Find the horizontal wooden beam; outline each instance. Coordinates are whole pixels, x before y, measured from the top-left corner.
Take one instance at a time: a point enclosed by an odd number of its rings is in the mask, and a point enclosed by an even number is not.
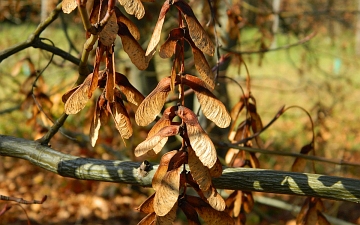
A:
[[[139,173],[139,167],[141,163],[128,161],[106,160],[79,157],[61,153],[37,142],[15,137],[0,135],[0,155],[24,159],[39,167],[65,177],[69,177],[77,179],[124,183],[146,187],[150,187],[153,176],[158,166],[153,164],[148,174]],[[212,180],[216,188],[221,189],[240,190],[305,196],[309,196],[339,200],[360,203],[360,180],[326,175],[290,172],[261,169],[239,168],[228,168],[224,167],[223,173],[221,177]]]

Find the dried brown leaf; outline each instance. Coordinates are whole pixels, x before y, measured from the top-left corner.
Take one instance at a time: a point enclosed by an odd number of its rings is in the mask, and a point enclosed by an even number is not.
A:
[[[119,31],[118,33],[121,38],[124,51],[128,54],[129,57],[132,62],[137,68],[141,70],[145,70],[148,66],[148,62],[145,56],[145,52],[140,45],[132,35],[125,24],[121,23],[119,25]]]
[[[63,94],[62,98],[62,102],[65,103],[66,103],[66,102],[69,98],[81,85],[79,85],[75,87],[68,91],[64,94]]]
[[[135,114],[135,120],[137,124],[141,126],[145,126],[154,121],[156,117],[160,112],[163,106],[170,91],[170,81],[171,81],[169,77],[166,77],[161,80],[158,84],[156,88],[144,99],[138,108]]]
[[[296,220],[296,224],[299,225],[304,225],[306,221],[306,217],[308,210],[309,212],[310,205],[309,207],[310,201],[310,197],[307,197],[300,211],[297,216]]]
[[[135,149],[135,156],[137,157],[141,156],[151,150],[157,145],[158,145],[161,140],[170,136],[173,136],[179,133],[179,126],[177,125],[170,125],[165,127],[164,127],[157,132],[154,136],[148,138],[139,144]],[[159,152],[155,152],[156,154]]]
[[[217,160],[217,155],[216,150],[211,140],[205,132],[201,127],[199,123],[195,114],[189,109],[180,105],[178,112],[178,115],[183,121],[186,125],[187,131],[189,138],[191,146],[199,158],[203,165],[209,168],[213,167]]]
[[[213,90],[215,86],[215,78],[211,68],[208,63],[204,55],[200,49],[192,47],[192,51],[194,56],[194,59],[195,67],[206,84],[210,89],[211,90]]]
[[[119,8],[115,6],[114,8],[115,14],[116,12],[117,21],[118,25],[120,23],[122,23],[126,26],[133,37],[137,40],[141,39],[140,38],[140,33],[136,25],[121,12]]]
[[[255,105],[251,103],[249,105],[250,116],[251,118],[251,126],[254,134],[255,134],[262,131],[263,127],[263,126],[260,115],[257,113],[256,109],[256,105]],[[259,135],[258,134],[255,138],[256,143],[258,148],[263,148],[263,144],[262,140],[261,140]]]
[[[154,222],[155,225],[165,225],[172,224],[176,217],[176,213],[178,206],[179,205],[175,204],[174,205],[172,208],[166,215],[162,216],[156,215],[156,218]]]
[[[225,212],[229,213],[229,215],[232,215],[231,212],[233,210],[234,206],[234,202],[237,195],[237,192],[239,191],[232,191],[229,195],[225,200],[226,207]]]
[[[159,120],[152,128],[149,132],[148,134],[148,138],[152,137],[153,136],[163,128],[167,126],[171,125],[171,121],[167,120]],[[162,148],[163,148],[166,143],[168,139],[168,137],[164,137],[157,145],[153,147],[154,152],[156,153],[160,152]]]
[[[249,137],[251,133],[250,130],[250,123],[249,119],[242,121],[238,126],[232,141],[236,141],[234,142],[240,141],[244,139]]]
[[[154,193],[144,201],[140,206],[135,209],[139,211],[140,211],[140,212],[149,214],[153,212],[154,212],[154,201],[155,193]]]
[[[100,1],[94,1],[93,7],[91,8],[91,12],[89,18],[91,24],[98,24],[100,22],[101,18],[99,17],[100,9]],[[107,2],[102,2],[103,4],[102,6],[104,12],[105,9],[105,13],[103,13],[103,17],[106,14]]]
[[[168,170],[168,171],[176,169],[179,167],[183,166],[183,164],[187,164],[188,162],[188,153],[185,151],[178,151],[171,159],[169,163]]]
[[[160,40],[162,27],[164,22],[165,16],[168,11],[170,7],[169,0],[166,0],[163,5],[160,12],[157,23],[156,24],[154,30],[147,48],[145,56],[148,57],[148,61],[150,60],[155,53],[156,49],[156,47],[158,44]]]
[[[210,168],[210,173],[211,177],[220,177],[222,174],[223,168],[222,170],[222,165],[219,159],[217,159],[216,162],[213,167]]]
[[[179,206],[184,213],[186,215],[187,219],[189,225],[201,225],[200,220],[199,222],[198,214],[196,212],[195,208],[188,203],[188,202],[184,200],[179,203]]]
[[[169,58],[174,54],[176,46],[177,40],[170,40],[168,39],[160,48],[159,52],[159,56],[162,58]]]
[[[255,107],[254,105],[250,103],[249,105],[249,109],[251,118],[251,123],[252,129],[254,133],[260,132],[263,128],[263,126],[260,115],[256,112],[256,108],[253,109],[255,110],[250,110],[254,107]]]
[[[206,87],[205,83],[200,79],[196,77],[189,75],[185,75],[184,83],[193,89],[199,101],[203,113],[208,119],[212,121],[218,126],[222,128],[228,127],[231,122],[231,118],[225,107],[223,103],[214,96]]]
[[[178,152],[177,150],[173,150],[164,154],[161,158],[158,168],[155,173],[152,180],[152,186],[155,191],[157,191],[161,185],[161,182],[165,175],[168,170],[169,163],[173,156]]]
[[[65,13],[70,14],[75,8],[76,10],[77,4],[76,0],[63,0],[62,3],[62,11]]]
[[[221,196],[213,186],[211,186],[207,191],[203,191],[204,196],[207,200],[209,204],[210,204],[212,208],[218,211],[224,211],[226,206],[224,199]]]
[[[159,119],[161,120],[157,121],[148,133],[148,137],[146,138],[149,138],[153,136],[164,127],[171,125],[171,121],[175,115],[175,110],[178,108],[175,106],[173,106],[168,108],[163,112],[163,116]],[[154,152],[156,153],[160,152],[163,147],[166,143],[168,139],[169,138],[165,137],[153,148]]]
[[[307,162],[306,159],[298,157],[297,157],[292,165],[291,171],[296,172],[303,172],[305,168]],[[300,153],[303,154],[308,154],[312,149],[313,151],[313,144],[311,143],[308,144],[303,146],[301,149]]]
[[[231,108],[230,115],[231,117],[234,122],[238,119],[238,117],[245,105],[244,103],[244,99],[242,97],[239,102],[238,101],[232,109]]]
[[[45,92],[46,92],[45,89],[46,85],[43,78],[41,76],[37,79],[37,75],[36,73],[31,73],[29,77],[22,83],[20,89],[20,93],[25,94],[32,93],[33,87],[33,85],[36,79],[36,86],[34,89],[34,93]],[[33,66],[34,70],[36,68],[31,64],[33,63],[29,63],[30,70],[31,70]]]
[[[187,24],[191,38],[197,47],[203,52],[211,56],[213,56],[214,52],[214,45],[212,41],[202,26],[197,19],[190,6],[185,2],[181,0],[174,0],[174,4],[183,14]]]
[[[195,209],[199,215],[204,221],[206,224],[213,225],[211,224],[217,225],[221,224],[222,225],[233,225],[234,223],[233,219],[225,212],[221,211],[218,211],[214,209],[208,204],[206,203],[201,199],[197,197],[187,195],[186,197],[186,201],[190,203]]]
[[[119,87],[120,90],[125,96],[128,101],[136,106],[139,106],[142,101],[144,100],[144,96],[130,83],[126,76],[120,73],[116,72],[115,76],[115,82]]]
[[[199,186],[199,188],[203,191],[207,191],[211,186],[212,182],[210,172],[208,168],[204,166],[195,153],[191,148],[192,147],[188,147],[188,164],[190,168],[191,174],[191,175],[196,182]]]
[[[115,123],[116,127],[120,134],[122,138],[128,139],[132,136],[132,132],[133,132],[130,119],[124,106],[120,99],[117,98],[115,102],[112,103],[108,102],[111,114]]]
[[[302,147],[301,151],[299,152],[302,154],[307,154],[311,151],[314,150],[314,146],[313,143],[310,143]]]
[[[235,191],[236,195],[234,198],[233,215],[234,217],[238,217],[241,211],[243,194],[242,195],[242,191]]]
[[[182,53],[181,48],[179,43],[177,43],[176,46],[175,54],[176,54],[173,61],[173,65],[171,69],[171,81],[170,85],[172,92],[175,88],[176,81],[179,76],[178,75],[179,70],[180,72],[181,66],[181,60],[179,60],[183,57],[181,55]]]
[[[231,166],[230,164],[238,154],[240,150],[232,148],[230,148],[227,152],[225,156],[225,161],[226,165]]]
[[[170,212],[172,210],[178,199],[179,193],[180,177],[180,173],[182,169],[182,167],[178,167],[178,168],[167,172],[163,178],[160,186],[155,194],[154,203],[154,210],[157,216],[164,216]]]
[[[149,214],[141,220],[138,224],[139,225],[153,225],[155,220],[156,216],[155,212]]]
[[[260,168],[260,164],[259,160],[256,155],[255,153],[251,152],[250,153],[250,164],[252,168]]]
[[[304,205],[306,204],[304,212],[305,212],[303,217],[301,218],[300,222],[306,225],[314,225],[318,224],[318,219],[319,212],[324,210],[324,206],[321,200],[321,199],[313,197],[308,197],[305,202]],[[321,222],[326,222],[322,220]]]
[[[92,95],[98,86],[99,76],[99,69],[102,57],[103,57],[104,51],[105,50],[103,45],[100,43],[99,43],[97,48],[96,49],[96,54],[94,62],[93,76],[92,78],[90,87],[88,92],[88,96],[90,99]],[[102,71],[101,76],[103,73]]]
[[[246,213],[250,213],[252,210],[254,205],[254,201],[253,196],[251,192],[243,192],[243,197],[242,202],[244,210]]]
[[[119,28],[117,22],[116,14],[114,13],[112,13],[109,19],[106,24],[102,30],[99,34],[99,40],[103,45],[107,46],[111,46],[114,42],[118,33]],[[101,18],[103,18],[105,16],[106,12],[106,8],[103,8],[102,6]]]
[[[185,38],[191,46],[194,57],[194,61],[195,67],[206,84],[209,89],[212,90],[214,89],[215,85],[213,72],[206,59],[203,53],[196,45],[192,40],[189,34],[188,29],[183,29],[183,33]]]
[[[191,204],[190,205],[194,207],[194,208],[209,207],[210,205],[202,199],[200,197],[189,195],[185,195],[185,197],[184,197],[187,202]]]
[[[134,16],[138,19],[144,18],[142,17],[145,15],[145,11],[144,7],[141,2],[140,0],[119,0],[119,2],[124,8],[127,13],[131,15],[136,15]]]
[[[176,28],[172,30],[171,29],[169,36],[166,41],[162,45],[159,51],[159,53],[160,57],[165,58],[169,58],[174,54],[176,46],[177,41],[181,39],[183,37],[184,31],[184,30],[180,28]]]
[[[73,88],[74,92],[67,98],[65,105],[65,113],[69,115],[71,114],[75,114],[77,113],[84,108],[88,100],[89,100],[88,95],[88,90],[89,90],[92,77],[92,73],[87,76],[87,77],[81,85],[75,90]]]
[[[317,225],[330,225],[330,223],[326,218],[321,211],[317,210]]]
[[[94,147],[98,138],[99,132],[101,125],[101,117],[102,109],[100,103],[100,101],[105,101],[101,94],[96,104],[92,122],[90,128],[90,132],[89,134],[90,140],[92,147]]]
[[[297,157],[293,163],[291,169],[292,172],[303,172],[306,166],[306,162],[307,163],[305,159],[303,158],[301,158]]]
[[[107,76],[105,90],[105,97],[107,101],[111,102],[111,103],[115,101],[115,69],[114,54],[113,49],[107,51],[106,60]]]
[[[305,225],[316,225],[317,223],[317,211],[316,207],[310,207],[306,214],[304,220],[305,218]]]
[[[35,94],[36,100],[37,100],[37,104],[39,104],[43,110],[50,110],[53,105],[53,103],[49,97],[49,96],[41,92],[42,93],[39,93]]]

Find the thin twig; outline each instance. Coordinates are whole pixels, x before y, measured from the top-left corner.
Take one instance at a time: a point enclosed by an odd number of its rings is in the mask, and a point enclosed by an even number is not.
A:
[[[49,130],[42,138],[38,140],[42,145],[47,145],[51,139],[63,125],[68,116],[67,114],[63,113],[58,120],[56,120],[52,127]]]
[[[58,16],[62,11],[62,3],[59,3],[46,20],[40,23],[33,33],[28,36],[27,40],[12,46],[7,49],[0,51],[0,63],[5,59],[21,51],[30,47],[39,48],[45,50],[63,58],[64,59],[73,63],[79,66],[80,60],[67,52],[59,48],[50,45],[45,43],[40,39],[40,35],[52,22],[56,20]],[[87,64],[88,69],[92,71],[92,66]]]
[[[250,54],[266,53],[267,52],[275,51],[287,49],[301,45],[311,40],[317,33],[315,30],[314,32],[313,32],[304,38],[299,41],[295,43],[282,46],[276,48],[268,49],[262,49],[254,51],[235,51],[231,49],[226,48],[222,48],[223,50],[228,52],[231,53],[239,55]]]
[[[17,105],[19,106],[16,106],[6,109],[0,111],[0,115],[10,113],[14,111],[19,110],[21,107],[21,105]]]
[[[214,138],[212,138],[213,143],[220,148],[231,148],[243,150],[249,152],[267,154],[272,155],[276,155],[294,157],[302,158],[314,161],[323,162],[332,164],[352,166],[360,167],[360,163],[344,161],[344,160],[329,159],[327,158],[317,156],[307,155],[296,153],[281,151],[270,150],[246,147],[237,145],[235,144],[227,143],[220,141],[214,140]]]
[[[19,44],[17,44],[5,50],[0,52],[0,63],[5,59],[14,54],[15,54],[20,51],[32,46],[34,42],[38,39],[40,35],[52,22],[56,20],[60,12],[62,12],[62,3],[59,3],[49,16],[48,18],[41,22],[32,34],[30,34],[27,40]]]

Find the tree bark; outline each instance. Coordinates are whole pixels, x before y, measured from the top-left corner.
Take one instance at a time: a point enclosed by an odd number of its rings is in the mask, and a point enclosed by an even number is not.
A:
[[[146,175],[139,173],[139,167],[141,163],[136,162],[109,160],[101,160],[90,158],[84,158],[61,153],[37,142],[9,136],[0,135],[0,156],[6,156],[20,158],[28,161],[35,165],[64,177],[69,177],[77,179],[124,183],[146,187],[150,187],[152,179],[158,165],[153,165]],[[228,168],[224,167],[223,173],[221,177],[213,179],[215,187],[221,189],[239,190],[261,192],[309,196],[339,200],[360,203],[360,180],[347,178],[316,174],[298,173],[261,169],[239,168]]]

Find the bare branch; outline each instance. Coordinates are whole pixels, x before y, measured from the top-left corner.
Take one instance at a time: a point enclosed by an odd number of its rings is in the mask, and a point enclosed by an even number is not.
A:
[[[31,47],[43,49],[63,58],[64,59],[78,65],[80,64],[80,59],[73,56],[67,52],[61,49],[54,46],[49,45],[41,41],[40,35],[52,22],[56,20],[58,16],[62,11],[62,3],[59,3],[46,20],[42,21],[35,30],[32,34],[30,34],[28,38],[23,42],[10,47],[0,52],[0,63],[5,59],[27,48]],[[88,66],[88,70],[92,70],[92,66]]]
[[[225,149],[231,148],[243,150],[249,152],[255,153],[259,153],[273,155],[277,155],[293,157],[302,158],[313,161],[323,162],[327,163],[340,165],[345,166],[353,166],[360,167],[360,163],[356,162],[351,162],[343,160],[334,159],[330,159],[318,156],[308,155],[290,152],[284,151],[279,151],[263,149],[241,146],[236,144],[226,143],[221,141],[215,140],[212,138],[213,143],[218,147],[221,148],[227,148]]]
[[[318,32],[314,31],[302,39],[295,43],[290,44],[278,47],[278,48],[267,49],[263,49],[252,51],[236,51],[226,48],[221,48],[225,51],[230,53],[239,55],[250,54],[256,54],[268,52],[273,51],[275,51],[287,49],[301,45],[311,40],[317,33]]]
[[[101,160],[90,158],[85,158],[64,154],[42,145],[40,143],[10,136],[0,135],[0,155],[14,157],[24,159],[35,165],[47,170],[65,177],[69,177],[77,179],[92,180],[132,184],[147,187],[151,186],[151,182],[158,165],[153,166],[146,176],[141,175],[138,169],[141,163],[124,161]],[[299,173],[260,169],[238,168],[224,168],[223,175],[213,180],[215,186],[220,189],[227,189],[274,193],[307,196],[311,196],[360,203],[360,180],[347,178],[315,174]]]
[[[62,10],[62,5],[60,2],[55,9],[52,12],[47,19],[41,22],[33,33],[29,35],[28,39],[25,41],[19,44],[13,46],[0,52],[0,62],[1,62],[8,57],[20,51],[32,46],[34,42],[38,39],[40,34],[57,18],[59,14]]]

